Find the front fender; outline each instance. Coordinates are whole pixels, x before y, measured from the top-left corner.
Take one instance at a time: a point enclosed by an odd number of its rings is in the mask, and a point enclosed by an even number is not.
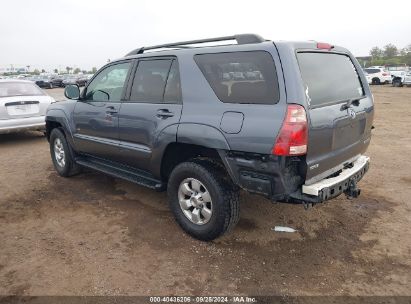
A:
[[[48,109],[45,117],[46,125],[46,127],[48,123],[53,122],[60,124],[64,131],[66,135],[66,137],[71,146],[74,148],[73,132],[74,128],[73,124],[69,122],[71,121],[64,110],[62,109]]]

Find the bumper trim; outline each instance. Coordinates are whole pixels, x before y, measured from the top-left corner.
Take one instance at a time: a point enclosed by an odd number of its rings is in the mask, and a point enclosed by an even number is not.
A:
[[[45,129],[45,116],[32,116],[34,117],[16,118],[10,119],[0,120],[0,134],[5,134],[13,132],[17,132],[25,130],[32,130]]]
[[[356,182],[359,181],[368,169],[369,163],[370,158],[363,155],[353,162],[353,167],[344,169],[342,171],[338,176],[324,179],[320,181],[310,185],[302,185],[302,193],[313,196],[322,196],[323,199],[328,199],[342,193],[348,188],[347,185],[350,179],[355,179]]]

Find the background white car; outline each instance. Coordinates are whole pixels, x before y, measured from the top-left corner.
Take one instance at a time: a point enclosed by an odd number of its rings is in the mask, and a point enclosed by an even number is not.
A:
[[[364,70],[364,74],[367,80],[368,84],[372,84],[372,76],[366,72]]]
[[[410,68],[407,66],[394,66],[390,67],[387,67],[387,68],[390,73],[392,78],[392,82],[393,86],[398,87],[399,87],[403,86],[406,75],[410,72]]]
[[[45,128],[45,116],[47,108],[51,103],[55,102],[55,99],[45,94],[37,85],[30,81],[19,80],[15,79],[2,79],[0,82],[0,134],[28,130],[41,130]]]
[[[368,67],[370,68],[365,68],[364,71],[368,73],[371,77],[371,84],[377,85],[382,84],[390,83],[392,82],[392,78],[390,72],[384,69],[386,68],[382,67]]]
[[[407,86],[411,86],[411,72],[409,72],[405,75],[404,79],[403,84]]]

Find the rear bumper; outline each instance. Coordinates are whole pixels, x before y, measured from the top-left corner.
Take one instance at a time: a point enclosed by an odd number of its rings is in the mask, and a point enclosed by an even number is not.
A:
[[[234,183],[246,191],[264,196],[273,201],[289,203],[320,203],[324,201],[329,200],[345,192],[349,196],[354,197],[358,196],[360,192],[356,187],[357,182],[362,178],[367,171],[369,166],[369,157],[360,155],[360,156],[351,160],[350,166],[340,170],[338,176],[324,178],[314,183],[307,185],[304,180],[305,162],[303,157],[291,157],[284,158],[272,155],[262,155],[260,156],[248,154],[229,153],[220,150],[220,155],[226,168]]]
[[[45,128],[45,116],[35,116],[37,117],[20,118],[12,119],[0,120],[0,134],[2,134],[27,130],[40,130]]]
[[[326,178],[313,184],[307,185],[303,185],[301,191],[301,199],[310,202],[322,202],[333,198],[347,191],[353,183],[355,185],[365,174],[368,170],[369,166],[369,157],[363,155],[356,159],[353,163],[352,167],[343,169],[338,176]]]

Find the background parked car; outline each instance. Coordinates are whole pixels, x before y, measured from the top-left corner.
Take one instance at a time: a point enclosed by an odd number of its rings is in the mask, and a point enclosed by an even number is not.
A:
[[[28,79],[29,80],[33,81],[35,84],[41,88],[53,88],[54,86],[52,80],[53,82],[53,77],[51,76],[35,76]]]
[[[63,85],[64,75],[58,75],[53,77],[52,77],[51,81],[52,87],[63,87]]]
[[[91,74],[83,74],[82,77],[79,78],[78,81],[80,84],[80,86],[85,86],[90,79],[91,79],[93,75]]]
[[[365,71],[364,70],[364,74],[367,80],[368,84],[372,84],[372,76]]]
[[[363,70],[366,70],[364,71],[371,75],[371,84],[377,85],[381,84],[392,83],[392,80],[390,72],[384,69],[386,68],[383,67],[370,67]]]
[[[71,85],[75,84],[79,86],[79,87],[83,86],[87,83],[88,79],[85,75],[68,75],[63,81],[63,86]]]
[[[391,75],[392,79],[392,85],[396,87],[402,87],[404,83],[404,79],[406,75],[410,70],[409,71],[409,67],[405,66],[390,66],[392,67],[387,67],[387,68]]]
[[[404,79],[403,84],[407,86],[411,86],[411,72],[409,72],[405,75]]]
[[[45,114],[48,106],[55,101],[53,98],[45,94],[35,83],[26,80],[8,79],[0,80],[0,134],[25,130],[40,130],[45,128]]]

